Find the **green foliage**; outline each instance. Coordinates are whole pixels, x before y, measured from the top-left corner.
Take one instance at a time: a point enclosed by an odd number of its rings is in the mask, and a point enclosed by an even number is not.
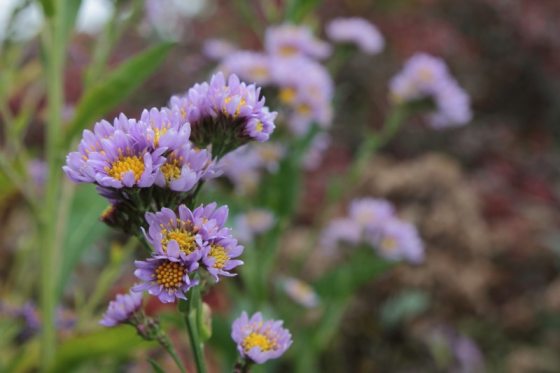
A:
[[[408,290],[410,291],[405,291],[390,299],[384,304],[381,310],[381,319],[382,323],[389,327],[394,326],[413,317],[417,316],[427,310],[429,306],[429,298],[427,294],[423,292]]]
[[[148,78],[163,62],[170,51],[173,45],[172,43],[162,43],[140,53],[124,62],[113,71],[104,79],[88,91],[81,100],[77,107],[74,119],[69,126],[68,132],[65,139],[65,147],[85,128],[91,125],[92,122],[98,119],[124,100],[136,89],[142,85]]]
[[[291,22],[296,23],[300,22],[318,6],[321,2],[321,0],[291,0],[288,4],[286,12],[286,19]]]

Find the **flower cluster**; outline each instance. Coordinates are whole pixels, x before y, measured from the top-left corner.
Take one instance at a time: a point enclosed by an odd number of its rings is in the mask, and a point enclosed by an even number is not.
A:
[[[204,268],[217,282],[220,276],[234,276],[230,271],[244,262],[234,258],[241,256],[243,248],[232,235],[229,228],[223,227],[228,215],[227,206],[217,207],[217,203],[212,203],[206,206],[202,205],[192,211],[184,205],[178,206],[178,214],[168,208],[163,208],[160,212],[146,214],[146,220],[150,226],[145,234],[147,240],[154,249],[152,256],[145,260],[135,262],[136,268],[135,275],[142,281],[132,289],[138,292],[146,291],[150,294],[156,296],[164,303],[173,302],[177,299],[186,299],[186,293],[191,287],[196,286],[199,282],[195,275],[198,268]]]
[[[191,140],[196,146],[203,148],[212,145],[212,154],[216,157],[220,157],[252,139],[261,142],[267,141],[274,129],[275,112],[270,112],[265,103],[265,99],[260,94],[260,89],[252,84],[248,85],[240,81],[236,74],[232,74],[226,79],[223,73],[214,74],[209,83],[196,84],[187,91],[185,95],[171,97],[170,106],[174,111],[179,112],[182,119],[189,122],[191,126]]]
[[[329,250],[333,250],[341,241],[351,245],[357,245],[363,242],[373,247],[380,256],[392,261],[406,260],[412,263],[418,263],[423,260],[424,252],[423,245],[415,226],[396,217],[393,206],[387,201],[371,198],[353,200],[350,205],[347,217],[335,219],[323,230],[321,241],[322,246]]]
[[[260,312],[255,313],[250,319],[245,311],[241,316],[235,320],[232,326],[232,339],[236,342],[238,351],[242,357],[246,357],[253,363],[261,364],[270,359],[274,359],[279,357],[289,348],[292,343],[291,335],[289,331],[282,327],[283,321],[268,320],[264,320]]]
[[[390,81],[390,93],[393,103],[398,104],[428,100],[429,104],[435,107],[428,115],[428,121],[432,127],[438,129],[453,126],[459,126],[467,124],[472,118],[469,96],[458,84],[450,74],[445,63],[442,59],[423,53],[418,53],[409,59],[403,69]]]
[[[265,52],[239,51],[230,54],[221,61],[218,70],[227,73],[234,73],[247,80],[266,86],[272,87],[278,91],[278,98],[284,109],[282,113],[292,133],[301,136],[306,135],[312,123],[316,123],[323,127],[327,127],[332,122],[332,102],[334,91],[332,80],[327,70],[315,59],[327,57],[330,53],[329,45],[313,37],[311,30],[305,26],[282,25],[268,28],[265,40]]]
[[[384,39],[383,37],[375,25],[362,18],[354,17],[350,18],[338,18],[331,21],[326,28],[326,35],[335,42],[356,44],[362,52],[367,54],[374,55],[380,53],[384,47]]]

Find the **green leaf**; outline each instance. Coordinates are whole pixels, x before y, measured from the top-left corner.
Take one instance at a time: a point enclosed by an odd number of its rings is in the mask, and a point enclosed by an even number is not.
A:
[[[400,322],[405,321],[422,313],[428,309],[429,305],[429,298],[426,293],[419,291],[405,291],[391,298],[382,306],[381,313],[381,319],[384,324],[390,327],[398,325]]]
[[[124,358],[137,351],[140,346],[148,346],[136,333],[132,327],[123,327],[104,329],[90,334],[78,336],[69,339],[62,343],[58,349],[52,364],[48,372],[68,372],[86,362],[91,361],[96,361],[104,357]]]
[[[304,19],[306,15],[313,11],[321,2],[321,0],[291,0],[288,5],[286,15],[287,20],[295,23],[299,23]]]
[[[356,290],[387,270],[392,267],[392,264],[376,256],[372,249],[368,247],[358,247],[352,254],[345,263],[342,263],[315,282],[315,289],[322,298],[328,301],[328,299],[341,299],[351,296]]]
[[[64,3],[65,10],[64,8],[64,24],[65,34],[67,38],[73,32],[77,17],[77,15],[82,3],[82,0],[71,0]]]
[[[68,146],[75,137],[85,128],[92,124],[92,122],[99,119],[129,96],[134,90],[141,86],[148,77],[157,69],[164,60],[171,49],[174,43],[162,43],[158,45],[140,53],[123,63],[113,71],[104,79],[85,93],[77,107],[75,116],[68,129],[65,141],[65,146]]]
[[[51,18],[54,14],[55,13],[54,0],[40,0],[40,2],[43,8],[44,14],[49,18]]]
[[[61,260],[58,288],[58,294],[61,294],[72,272],[85,250],[91,248],[93,244],[105,235],[107,231],[107,227],[98,220],[100,216],[107,204],[105,200],[99,196],[93,185],[81,185],[75,189],[75,194],[72,200],[67,222],[66,232]]]

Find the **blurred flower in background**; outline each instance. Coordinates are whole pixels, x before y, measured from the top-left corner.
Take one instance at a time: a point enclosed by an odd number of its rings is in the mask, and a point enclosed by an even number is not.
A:
[[[353,44],[357,46],[362,52],[371,55],[379,54],[383,49],[385,44],[383,37],[375,25],[362,18],[355,17],[353,18],[338,18],[330,21],[326,28],[326,34],[333,42]]]

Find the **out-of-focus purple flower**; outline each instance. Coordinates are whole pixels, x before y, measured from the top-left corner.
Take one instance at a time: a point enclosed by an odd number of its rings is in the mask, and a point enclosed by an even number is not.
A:
[[[217,280],[219,280],[219,276],[235,276],[230,271],[236,267],[243,264],[242,260],[234,259],[241,255],[243,251],[243,246],[239,245],[236,239],[232,237],[228,228],[224,228],[216,234],[217,238],[211,239],[206,249],[206,252],[202,261],[207,271]]]
[[[48,167],[45,161],[38,159],[32,159],[28,164],[27,170],[29,175],[33,181],[35,185],[39,188],[43,187],[47,179],[48,173]]]
[[[278,142],[269,142],[265,143],[261,143],[253,145],[253,149],[260,158],[261,162],[261,166],[270,172],[276,172],[280,161],[286,154],[286,149],[284,145]]]
[[[231,54],[236,53],[237,49],[234,45],[227,41],[223,39],[208,39],[204,41],[202,49],[203,54],[210,59],[215,60],[221,60],[225,58]]]
[[[317,134],[313,140],[302,161],[305,170],[310,171],[317,169],[320,165],[323,159],[323,155],[330,145],[331,143],[331,136],[327,133],[324,132]]]
[[[327,25],[326,32],[329,38],[333,41],[337,42],[352,43],[357,45],[361,51],[367,54],[374,55],[380,53],[384,47],[384,39],[383,37],[375,25],[362,18],[356,17],[350,18],[338,18],[333,20]]]
[[[140,308],[142,303],[142,292],[132,292],[132,291],[127,294],[118,294],[115,300],[111,301],[102,319],[99,323],[106,327],[112,327],[129,321]]]
[[[391,99],[394,103],[399,104],[426,99],[431,100],[435,108],[428,116],[429,122],[432,127],[438,129],[448,127],[465,125],[472,119],[472,113],[470,107],[470,99],[468,95],[450,74],[445,63],[442,59],[423,53],[417,53],[406,62],[404,68],[390,81],[390,91]]]
[[[311,30],[308,27],[289,24],[270,27],[266,30],[265,39],[265,48],[268,53],[272,55],[284,58],[307,56],[318,59],[322,59],[327,57],[331,54],[331,49],[330,45],[314,37]]]
[[[404,260],[414,263],[421,263],[424,257],[424,248],[415,226],[409,223],[393,218],[380,224],[375,231],[369,232],[368,236],[370,242],[381,256],[391,261]]]
[[[188,275],[198,267],[198,262],[189,262],[185,261],[184,253],[180,249],[176,240],[171,240],[166,247],[165,254],[156,254],[144,261],[135,261],[136,269],[134,273],[136,277],[140,279],[141,283],[134,286],[131,291],[138,292],[147,291],[150,295],[157,296],[162,303],[169,303],[173,302],[177,299],[186,299],[186,294],[191,287],[198,285],[198,280],[192,281]]]
[[[360,199],[355,199],[350,203],[349,212],[349,217],[357,224],[362,227],[370,228],[374,228],[385,222],[394,216],[394,209],[391,203],[385,200],[370,198],[362,198]]]
[[[276,220],[274,214],[268,210],[264,209],[252,209],[243,214],[236,216],[234,223],[234,229],[236,237],[243,242],[251,242],[255,236],[263,233],[272,228]]]
[[[286,115],[291,131],[295,134],[301,136],[307,133],[312,123],[316,123],[323,127],[328,127],[332,120],[332,101],[334,90],[334,84],[327,70],[320,64],[310,59],[300,57],[286,60],[276,58],[271,60],[272,82],[279,87],[279,100],[289,109]],[[293,73],[298,70],[298,74]]]
[[[236,192],[239,194],[244,195],[250,194],[255,191],[260,180],[260,170],[262,166],[262,157],[256,152],[254,147],[248,144],[229,153],[221,159],[218,166],[220,170],[223,170],[224,175],[234,184]]]
[[[485,371],[484,356],[476,344],[472,339],[449,326],[445,325],[436,325],[425,335],[424,339],[428,346],[432,351],[437,363],[444,369],[453,373],[477,373]],[[441,361],[437,361],[442,354],[446,357]]]
[[[319,303],[319,297],[310,285],[300,280],[290,277],[282,279],[282,288],[287,295],[293,300],[297,303],[307,308],[312,308],[316,307]]]
[[[263,320],[261,313],[257,312],[249,319],[247,313],[243,312],[240,317],[233,322],[231,338],[236,342],[238,351],[242,357],[245,357],[258,364],[262,364],[268,360],[280,357],[289,347],[292,343],[292,338],[290,332],[286,329],[282,327],[283,321],[267,320]]]
[[[337,218],[339,219],[334,219],[322,230],[320,241],[321,246],[327,250],[328,252],[334,250],[341,241],[352,245],[356,245],[360,242],[362,235],[362,227],[353,220],[346,218]]]
[[[250,140],[262,142],[267,140],[274,129],[275,112],[271,112],[265,105],[265,99],[260,97],[260,88],[240,82],[239,78],[233,74],[226,80],[222,73],[214,74],[209,83],[196,84],[183,96],[176,96],[171,99],[171,107],[179,112],[191,125],[191,142],[200,147],[205,147],[212,144],[212,151],[215,156],[221,156],[236,147]]]
[[[250,51],[238,51],[225,57],[217,69],[227,75],[231,74],[235,74],[245,81],[261,84],[267,84],[270,82],[271,78],[270,57],[264,54]]]

